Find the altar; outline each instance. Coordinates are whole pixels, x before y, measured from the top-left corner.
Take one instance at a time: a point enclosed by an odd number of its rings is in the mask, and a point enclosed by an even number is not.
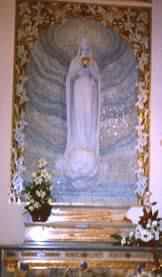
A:
[[[1,277],[16,276],[59,276],[57,277],[70,276],[79,277],[83,276],[87,277],[91,276],[100,277],[114,277],[118,276],[122,277],[145,276],[161,276],[162,272],[162,248],[161,239],[158,243],[151,246],[125,246],[115,239],[114,234],[121,235],[129,234],[136,227],[124,217],[128,208],[114,207],[98,207],[81,205],[69,206],[70,205],[54,205],[50,216],[47,222],[34,222],[27,220],[25,224],[25,240],[23,244],[19,245],[11,245],[5,246],[1,245]]]
[[[14,276],[18,277],[25,276],[64,276],[69,277],[74,276],[76,277],[80,276],[90,277],[88,276],[102,277],[100,276],[109,277],[114,277],[118,276],[122,277],[131,276],[161,276],[162,272],[162,245],[154,249],[151,247],[127,247],[115,246],[110,243],[100,242],[87,243],[83,242],[76,243],[72,242],[68,242],[38,243],[40,244],[27,242],[22,245],[10,246],[1,246],[1,277]]]
[[[161,120],[161,62],[160,17],[160,1],[141,0],[131,1],[97,1],[93,3],[86,1],[37,1],[18,0],[15,4],[7,0],[4,3],[4,15],[2,19],[2,55],[6,69],[2,71],[2,104],[1,114],[3,133],[1,137],[1,172],[0,181],[1,191],[0,196],[1,214],[1,273],[2,277],[15,276],[113,276],[161,276],[162,256],[161,238],[156,246],[123,246],[115,240],[114,235],[128,235],[137,227],[126,218],[129,209],[142,205],[144,191],[151,191],[154,200],[158,202],[161,213]],[[53,174],[52,202],[54,206],[47,222],[32,222],[30,218],[22,217],[15,206],[24,201],[21,191],[30,181],[36,161],[41,158],[46,159]],[[90,45],[88,52],[88,61],[83,59],[81,63],[76,63],[69,74],[71,62],[88,49],[80,47],[81,39],[86,36]],[[79,136],[78,125],[82,124],[81,141]],[[88,96],[82,97],[81,82],[82,87]],[[86,76],[86,80],[81,80],[79,74]],[[95,93],[95,101],[92,96],[92,86]],[[89,64],[92,68],[86,68],[85,63]],[[93,74],[97,67],[98,74]],[[68,83],[68,76],[70,76],[70,86]],[[92,138],[96,138],[93,146]],[[81,66],[82,72],[77,70]],[[91,123],[86,127],[82,125]],[[80,167],[80,162],[85,166]],[[15,58],[13,53],[15,48]]]

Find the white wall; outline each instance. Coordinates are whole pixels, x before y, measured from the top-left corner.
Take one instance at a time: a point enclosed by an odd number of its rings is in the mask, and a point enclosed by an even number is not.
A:
[[[21,216],[17,209],[13,207],[11,212],[8,206],[8,190],[10,183],[10,170],[11,148],[11,137],[12,115],[12,104],[13,82],[14,45],[15,9],[15,0],[0,0],[0,43],[1,41],[0,50],[0,225],[0,237],[6,242],[5,229],[12,230],[12,235],[14,228],[18,229],[16,233],[19,239],[22,238],[22,229],[17,226],[20,226]],[[150,105],[151,113],[150,145],[150,186],[153,193],[153,197],[158,201],[162,212],[162,146],[160,146],[160,138],[162,141],[162,0],[153,0],[153,7],[152,46],[152,88]],[[14,240],[10,234],[8,240]],[[21,229],[21,235],[17,232]],[[12,227],[7,224],[12,223]],[[6,212],[8,209],[8,218]],[[13,220],[9,220],[11,216]]]
[[[23,222],[22,213],[20,207],[14,206],[11,207],[8,203],[8,190],[10,183],[10,171],[11,151],[12,109],[13,80],[14,49],[15,17],[15,0],[0,0],[0,244],[21,243],[24,238],[24,226]]]
[[[158,201],[160,209],[162,215],[162,0],[153,0],[152,19],[152,86],[150,103],[151,115],[150,141],[150,187],[153,194],[153,198]],[[161,145],[159,144],[161,139]]]
[[[15,16],[15,1],[9,0],[0,0],[0,173],[1,171],[0,178],[0,197],[3,196],[7,201],[7,193],[10,180],[10,173],[11,141],[11,134],[12,108],[13,74],[14,48],[14,28],[15,24],[14,20]]]

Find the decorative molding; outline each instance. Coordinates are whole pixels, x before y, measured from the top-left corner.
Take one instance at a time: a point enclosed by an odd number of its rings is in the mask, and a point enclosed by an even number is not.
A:
[[[150,0],[117,0],[69,0],[71,1],[65,0],[56,0],[54,1],[61,2],[67,2],[80,3],[97,4],[106,5],[115,6],[136,7],[141,7],[152,8],[152,1]],[[51,2],[54,0],[42,0],[40,2]],[[32,0],[28,0],[31,1],[32,3]]]
[[[80,250],[74,253],[64,251],[60,251],[61,253],[61,257],[52,257],[47,256],[48,252],[41,250],[42,256],[40,258],[40,251],[35,251],[35,257],[31,255],[32,253],[28,256],[23,256],[23,251],[19,251],[19,255],[16,256],[17,252],[18,251],[12,252],[12,256],[5,251],[5,255],[4,262],[5,267],[8,272],[15,272],[19,270],[19,272],[24,271],[33,270],[60,269],[64,272],[70,272],[71,270],[75,270],[78,272],[92,272],[96,270],[103,270],[101,269],[110,270],[123,270],[123,275],[119,276],[125,276],[125,270],[129,271],[134,272],[139,268],[144,268],[145,272],[152,272],[155,270],[156,266],[152,253],[149,248],[147,252],[139,251],[127,251],[127,253],[117,253],[115,250],[114,254],[117,257],[111,258],[112,257],[106,258],[106,257],[109,252],[104,251],[101,253],[97,252],[98,256],[99,257],[95,256],[96,251],[90,252],[84,252],[84,256],[86,253],[86,257],[82,257],[83,253],[82,254]],[[81,269],[81,263],[86,263],[87,268],[84,270]],[[74,258],[74,255],[66,257],[66,253],[76,254]],[[162,259],[160,258],[159,262],[159,266],[162,267]],[[93,258],[91,257],[92,253],[95,254]],[[104,258],[99,256],[103,254]],[[132,258],[129,257],[133,254]],[[147,256],[147,261],[145,257],[145,256]],[[24,268],[27,270],[22,270]],[[134,276],[133,274],[129,276]]]
[[[129,44],[133,50],[138,62],[139,79],[137,84],[138,96],[137,104],[138,122],[136,127],[138,136],[137,149],[137,186],[144,190],[148,187],[149,167],[149,107],[150,85],[150,36],[151,12],[142,5],[139,11],[139,7],[124,7],[124,3],[128,3],[151,4],[144,1],[105,1],[114,5],[112,7],[100,6],[102,7],[95,6],[95,2],[87,4],[86,10],[90,16],[99,21],[106,26],[111,27],[114,31],[119,33]],[[44,0],[41,2],[33,1],[17,0],[16,48],[15,81],[14,112],[13,117],[13,138],[12,161],[12,183],[10,193],[11,202],[17,200],[17,191],[21,189],[22,178],[24,169],[24,150],[25,146],[24,135],[24,129],[26,125],[24,118],[25,103],[28,101],[24,85],[27,79],[25,68],[30,59],[30,51],[36,41],[38,41],[41,29],[47,28],[53,23],[59,24],[69,17],[82,15],[83,4],[75,3],[71,3],[70,15],[67,2],[49,2]],[[113,7],[117,2],[120,7]],[[85,17],[85,9],[83,11]]]

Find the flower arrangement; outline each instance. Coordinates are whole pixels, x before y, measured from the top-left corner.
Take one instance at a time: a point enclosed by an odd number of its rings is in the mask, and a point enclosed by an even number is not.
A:
[[[141,215],[140,214],[139,219],[134,231],[130,232],[127,236],[123,236],[123,237],[117,234],[113,235],[114,238],[120,240],[121,245],[126,246],[128,245],[133,246],[131,245],[138,246],[156,246],[156,245],[160,239],[160,222],[161,218],[159,216],[159,210],[154,208],[157,203],[155,202],[151,203],[150,199],[151,193],[147,191],[144,196],[143,203],[143,207]]]
[[[139,221],[134,231],[135,232],[130,232],[128,236],[122,238],[121,243],[123,245],[153,245],[157,243],[159,241],[160,237],[160,222],[161,218],[159,218],[158,213],[159,213],[157,209],[155,211],[154,207],[156,204],[156,202],[151,203],[150,199],[151,195],[151,193],[147,191],[144,196],[143,203],[143,209],[142,214],[139,219]]]
[[[51,193],[51,175],[48,173],[47,168],[47,163],[44,159],[40,159],[37,163],[37,169],[36,171],[32,173],[32,182],[27,186],[26,186],[24,191],[26,203],[25,209],[29,212],[32,217],[33,221],[46,221],[51,211],[51,204],[52,200]]]
[[[160,238],[160,219],[158,216],[158,211],[157,209],[154,213],[151,208],[149,212],[144,206],[143,210],[143,214],[140,219],[134,231],[130,232],[128,236],[124,237],[122,237],[121,242],[122,245],[152,245],[156,244],[157,240],[158,242]],[[153,205],[157,204],[155,203],[151,204]]]

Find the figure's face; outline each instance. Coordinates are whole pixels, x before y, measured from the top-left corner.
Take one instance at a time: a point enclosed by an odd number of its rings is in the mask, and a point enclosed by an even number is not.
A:
[[[87,48],[86,46],[82,46],[80,49],[80,56],[83,57],[89,57],[91,53],[90,49],[87,45]]]
[[[83,67],[86,67],[90,64],[91,60],[89,57],[81,57],[81,63]]]

